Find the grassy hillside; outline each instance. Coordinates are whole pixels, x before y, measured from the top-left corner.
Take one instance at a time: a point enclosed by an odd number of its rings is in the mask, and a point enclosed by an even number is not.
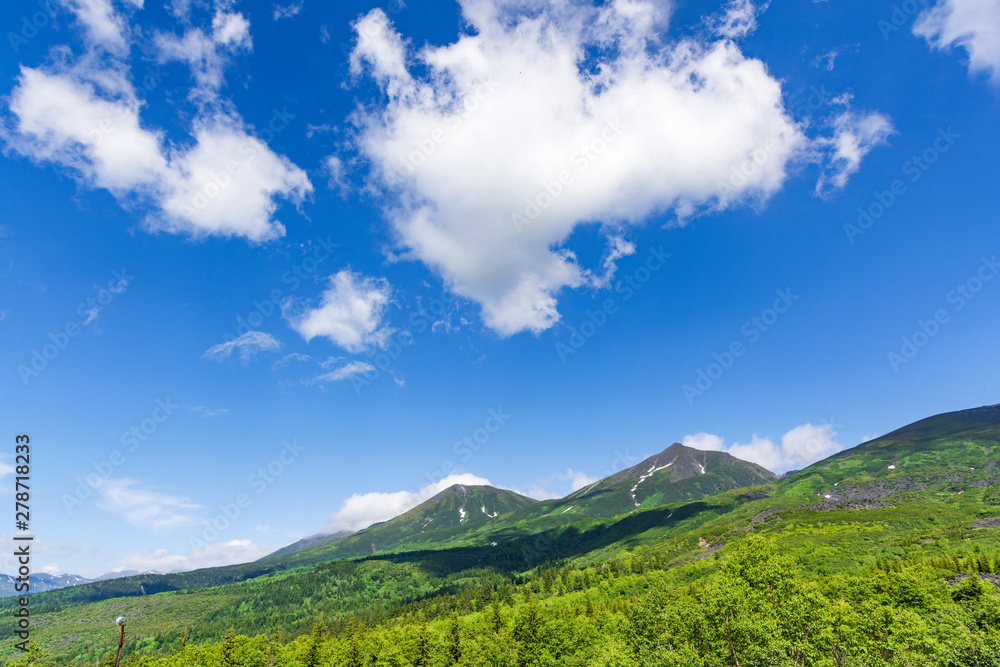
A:
[[[173,583],[227,577],[223,586],[79,604],[82,587],[36,595],[37,640],[60,663],[92,664],[107,642],[105,624],[124,609],[137,620],[129,627],[135,655],[155,656],[180,651],[190,661],[164,664],[215,664],[220,645],[202,649],[197,661],[180,645],[221,642],[229,629],[250,636],[281,632],[283,641],[259,644],[292,667],[304,666],[312,625],[321,618],[333,630],[318,639],[330,665],[352,664],[344,651],[373,656],[380,650],[400,652],[399,661],[378,664],[414,665],[410,642],[426,628],[436,660],[424,664],[691,664],[711,654],[715,665],[792,664],[849,665],[1000,664],[995,648],[1000,605],[990,580],[1000,582],[999,409],[992,407],[943,415],[922,421],[836,455],[789,476],[692,500],[680,499],[646,508],[644,495],[639,505],[610,518],[562,510],[606,488],[605,497],[632,493],[638,479],[626,473],[565,499],[535,504],[477,523],[461,521],[461,493],[445,494],[434,506],[454,525],[434,531],[413,531],[429,517],[430,506],[401,522],[400,539],[391,547],[361,559],[315,564],[336,556],[337,543],[287,556],[270,572],[266,562],[245,565],[241,582],[232,567],[160,578]],[[694,623],[716,623],[725,586],[744,586],[746,600],[755,600],[764,584],[724,570],[745,543],[777,555],[821,622],[815,627],[785,616],[777,597],[743,618],[751,635],[759,617],[778,624],[766,632],[779,639],[811,631],[808,657],[791,645],[760,640],[770,653],[758,655],[752,641],[728,658],[718,634],[672,625],[682,607]],[[710,455],[668,449],[655,461],[635,467],[641,477],[676,458],[697,472],[672,484],[708,479]],[[541,619],[540,645],[555,661],[519,662],[518,651],[527,651],[519,626],[534,604]],[[445,648],[457,622],[459,640],[471,656],[449,663]],[[490,621],[485,606],[499,599],[505,629],[483,634]],[[635,646],[658,646],[661,662],[639,662]],[[599,639],[583,641],[555,637],[570,625]],[[475,662],[485,651],[507,651],[509,661]],[[636,609],[654,610],[652,627],[637,627]],[[0,604],[0,633],[9,638],[10,616]],[[669,651],[662,644],[666,626],[679,639]],[[12,655],[12,640],[2,640],[0,657]],[[607,565],[628,575],[607,577]]]

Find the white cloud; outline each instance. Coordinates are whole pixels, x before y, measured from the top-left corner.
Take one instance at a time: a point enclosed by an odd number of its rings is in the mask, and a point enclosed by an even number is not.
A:
[[[834,48],[815,57],[812,62],[813,66],[822,68],[826,71],[833,71],[836,59],[841,55],[841,51],[837,48]]]
[[[349,352],[357,352],[384,345],[392,330],[384,326],[383,319],[391,294],[391,288],[386,280],[365,277],[346,269],[329,278],[329,286],[323,295],[321,305],[315,309],[307,309],[301,313],[287,315],[292,327],[308,341],[318,336],[325,337]],[[291,302],[289,308],[294,309],[299,305]]]
[[[210,35],[194,27],[183,37],[160,35],[154,40],[162,58],[191,62],[196,84],[190,95],[200,104],[191,126],[192,141],[167,144],[163,132],[149,127],[139,115],[143,105],[136,93],[124,50],[119,57],[99,50],[125,33],[98,18],[114,9],[102,0],[80,0],[75,6],[79,17],[96,31],[88,51],[75,58],[62,54],[52,65],[40,68],[22,67],[10,97],[11,122],[4,123],[3,137],[14,150],[37,161],[63,165],[87,187],[106,189],[130,208],[141,204],[152,209],[142,222],[149,229],[196,235],[238,236],[258,243],[282,236],[285,228],[274,218],[279,198],[299,204],[313,189],[304,171],[273,151],[251,132],[229,103],[216,99],[228,51],[249,48],[248,25],[242,15],[217,12]],[[123,17],[112,13],[114,25],[123,24]]]
[[[830,425],[815,425],[808,423],[793,428],[783,436],[781,450],[786,460],[792,465],[805,466],[829,456],[841,450],[842,446],[834,440],[836,433]]]
[[[469,473],[449,475],[438,482],[427,486],[416,492],[402,491],[385,493],[377,492],[352,495],[343,502],[339,510],[329,518],[329,524],[325,530],[331,533],[340,530],[358,531],[375,523],[388,520],[402,514],[454,484],[473,485],[490,485],[489,480]]]
[[[283,5],[275,4],[273,8],[272,18],[276,21],[287,18],[293,17],[300,13],[304,5],[304,0],[300,0],[297,2],[292,2],[287,5]]]
[[[249,23],[242,14],[217,11],[213,18],[210,32],[196,27],[189,28],[182,36],[160,32],[155,35],[154,44],[160,62],[178,61],[189,65],[197,86],[192,92],[193,96],[204,102],[214,100],[218,89],[222,86],[224,70],[228,66],[230,53],[252,50],[252,44]]]
[[[375,367],[366,362],[358,361],[352,361],[330,372],[317,377],[317,381],[321,382],[330,381],[338,381],[350,378],[355,375],[369,373],[375,371]]]
[[[723,10],[722,14],[716,17],[710,23],[713,30],[719,36],[731,39],[738,39],[753,33],[757,28],[757,16],[768,8],[769,2],[763,3],[760,7],[756,6],[752,0],[731,0]]]
[[[550,490],[545,484],[533,483],[524,490],[516,487],[510,489],[521,495],[540,501],[562,498],[567,494],[561,493]]]
[[[758,464],[772,471],[782,471],[787,467],[779,449],[770,438],[762,438],[753,433],[750,443],[744,444],[734,442],[727,450],[730,454],[738,458]]]
[[[251,562],[259,559],[274,551],[279,547],[255,545],[250,539],[236,539],[226,542],[212,544],[206,547],[192,550],[186,554],[174,554],[163,548],[159,548],[148,554],[133,554],[123,557],[119,562],[118,570],[154,570],[163,572],[178,571],[188,571],[196,569]]]
[[[565,475],[560,475],[559,478],[566,481],[570,481],[571,485],[571,492],[575,491],[579,489],[593,484],[599,480],[599,478],[591,476],[581,471],[574,471],[568,468]]]
[[[323,169],[328,177],[328,188],[337,192],[344,196],[349,191],[349,187],[345,177],[345,167],[343,162],[337,155],[330,155],[325,158],[323,162]]]
[[[48,542],[36,536],[31,548],[34,555],[33,567],[51,574],[53,569],[63,572],[63,568],[58,565],[58,561],[69,560],[78,564],[80,555],[93,556],[102,556],[100,550],[81,543],[74,543],[63,541],[56,543]],[[0,572],[7,573],[16,572],[19,564],[13,550],[0,552]],[[79,570],[88,569],[82,565],[74,564],[71,568],[72,573],[84,576],[94,576],[100,572],[87,574]],[[14,534],[0,534],[0,543],[11,545]],[[44,566],[37,565],[46,562]]]
[[[103,481],[96,489],[99,496],[97,504],[100,508],[122,517],[132,526],[149,529],[157,533],[164,532],[174,528],[197,525],[198,518],[188,512],[201,507],[185,498],[158,491],[140,488],[136,481],[126,478],[118,479],[110,478]]]
[[[722,437],[704,432],[688,435],[683,439],[682,445],[705,451],[723,451],[743,460],[752,462],[774,472],[784,472],[788,470],[802,468],[842,450],[842,446],[835,441],[836,432],[831,425],[815,425],[808,423],[793,428],[782,436],[780,445],[770,439],[753,434],[750,442],[743,444],[736,442],[727,447]]]
[[[895,132],[889,119],[884,115],[877,113],[857,114],[846,112],[834,119],[834,137],[826,141],[831,153],[830,159],[820,176],[815,189],[817,195],[826,196],[844,188],[850,176],[859,170],[862,159],[875,147],[886,142],[887,138]]]
[[[91,47],[99,47],[117,55],[122,55],[127,49],[128,44],[126,23],[123,18],[116,13],[110,0],[62,0],[68,9],[75,15],[76,22],[84,29],[86,40]],[[139,1],[131,4],[141,7],[143,2]]]
[[[940,0],[935,6],[921,13],[913,27],[914,34],[924,37],[935,49],[948,50],[955,46],[961,46],[969,53],[969,70],[988,74],[995,83],[1000,81],[1000,0]]]
[[[261,352],[274,351],[280,349],[281,343],[269,334],[257,331],[249,331],[232,340],[214,345],[204,352],[203,358],[210,359],[221,362],[228,360],[235,352],[244,363]]]
[[[614,234],[609,236],[607,240],[608,248],[606,253],[602,261],[603,274],[599,276],[594,276],[591,283],[596,287],[605,287],[610,285],[617,270],[617,263],[619,259],[627,256],[634,255],[636,251],[635,244],[626,240],[621,234]]]
[[[641,223],[653,214],[673,212],[682,223],[698,213],[763,202],[784,185],[790,162],[816,160],[814,145],[784,107],[781,85],[760,61],[744,56],[731,39],[703,42],[692,36],[661,44],[667,12],[663,2],[620,0],[600,6],[564,3],[526,5],[490,0],[464,0],[459,4],[471,30],[449,45],[412,48],[395,30],[382,10],[373,10],[356,22],[357,44],[350,58],[351,72],[372,77],[385,94],[353,116],[359,127],[356,149],[374,166],[374,184],[386,197],[385,213],[406,256],[420,260],[442,276],[449,289],[480,304],[485,324],[503,336],[545,330],[558,322],[557,295],[562,290],[602,283],[565,244],[578,225],[601,223],[607,235],[619,234],[624,225]],[[732,32],[749,30],[748,17],[758,11],[748,2],[732,4]],[[734,180],[736,171],[747,164],[749,175]]]
[[[704,451],[723,451],[723,447],[724,439],[716,435],[702,432],[686,436],[681,443],[685,446]]]
[[[202,406],[197,406],[190,408],[190,411],[198,413],[202,415],[202,417],[208,418],[216,416],[220,416],[228,414],[229,410],[225,408],[217,408],[213,409]]]
[[[287,366],[293,361],[305,362],[313,359],[310,355],[299,353],[291,353],[284,356],[272,365],[273,370]]]
[[[335,367],[337,364],[346,359],[346,357],[333,356],[329,356],[326,360],[319,363],[320,367],[325,370]]]

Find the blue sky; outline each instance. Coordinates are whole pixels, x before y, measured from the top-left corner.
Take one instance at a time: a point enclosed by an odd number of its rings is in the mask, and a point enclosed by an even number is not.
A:
[[[990,0],[884,3],[655,2],[508,4],[494,0],[413,4],[232,3],[57,0],[4,4],[0,178],[2,401],[10,445],[0,456],[0,493],[12,494],[13,433],[32,434],[32,527],[41,543],[35,567],[90,576],[121,568],[175,570],[253,559],[319,529],[356,529],[403,511],[451,482],[490,483],[538,497],[559,496],[679,441],[706,449],[722,449],[782,473],[934,413],[996,403],[1000,233],[995,226],[1000,66],[1000,3]]]

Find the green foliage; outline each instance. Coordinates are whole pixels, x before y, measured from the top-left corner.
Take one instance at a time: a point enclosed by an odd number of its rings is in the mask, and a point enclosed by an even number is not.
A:
[[[396,612],[363,622],[357,615],[328,625],[321,621],[285,643],[276,633],[247,636],[230,629],[215,643],[178,642],[167,654],[155,657],[153,643],[128,651],[126,667],[433,667],[495,665],[499,667],[793,667],[875,667],[996,665],[1000,647],[1000,596],[990,583],[974,575],[948,584],[948,573],[919,558],[891,561],[851,574],[813,576],[764,536],[751,534],[720,552],[722,556],[664,569],[660,552],[645,550],[603,563],[553,566],[516,581],[458,590],[401,606]],[[33,643],[31,653],[10,665],[44,667],[56,664],[94,665],[94,660],[52,660]],[[979,562],[984,551],[935,557],[938,561]],[[390,568],[375,578],[390,586],[389,573],[401,574]],[[109,652],[100,665],[114,658]],[[352,574],[368,576],[377,570]]]
[[[957,602],[979,602],[990,593],[993,587],[989,584],[983,581],[977,576],[969,576],[962,580],[952,591],[952,598]]]
[[[40,667],[48,663],[49,656],[38,644],[33,641],[29,641],[26,652],[19,658],[8,663],[9,667]]]
[[[989,528],[997,489],[995,422],[972,415],[936,418],[862,445],[773,483],[718,494],[603,518],[598,500],[616,492],[529,505],[496,519],[402,537],[397,551],[383,551],[353,560],[331,560],[352,553],[345,540],[263,562],[161,577],[140,577],[33,595],[32,651],[25,655],[13,648],[11,601],[0,601],[0,661],[22,667],[111,667],[118,634],[108,620],[122,614],[131,618],[122,661],[128,667],[348,667],[393,666],[714,667],[729,666],[934,667],[1000,664],[1000,600],[994,584],[1000,571],[1000,530]],[[652,493],[660,502],[669,495],[650,477]],[[442,499],[442,513],[458,509]],[[945,426],[961,437],[945,437]]]

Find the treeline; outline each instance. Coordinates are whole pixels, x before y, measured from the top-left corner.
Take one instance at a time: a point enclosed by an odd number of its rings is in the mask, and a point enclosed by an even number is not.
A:
[[[924,556],[917,554],[906,560],[881,557],[877,559],[874,566],[878,570],[899,572],[918,566],[924,566],[950,572],[955,574],[966,573],[1000,574],[1000,555],[991,555],[981,550],[976,550],[972,553],[964,555],[952,555],[947,553],[931,556]]]
[[[637,555],[588,567],[554,566],[520,579],[483,569],[449,581],[455,590],[387,607],[378,613],[346,614],[324,619],[297,636],[271,632],[248,636],[233,628],[213,644],[182,637],[169,656],[157,657],[141,648],[129,651],[125,667],[480,667],[779,667],[790,666],[855,667],[966,667],[1000,664],[1000,595],[986,578],[998,561],[981,553],[879,561],[866,573],[807,577],[790,557],[776,553],[768,540],[752,534],[735,546],[682,568],[664,571],[662,557]],[[345,587],[350,577],[366,579],[367,584],[395,588],[398,564],[376,567],[338,563],[323,575]],[[11,665],[43,667],[51,662],[38,650]],[[106,653],[98,662],[103,667],[113,664],[114,656]]]

